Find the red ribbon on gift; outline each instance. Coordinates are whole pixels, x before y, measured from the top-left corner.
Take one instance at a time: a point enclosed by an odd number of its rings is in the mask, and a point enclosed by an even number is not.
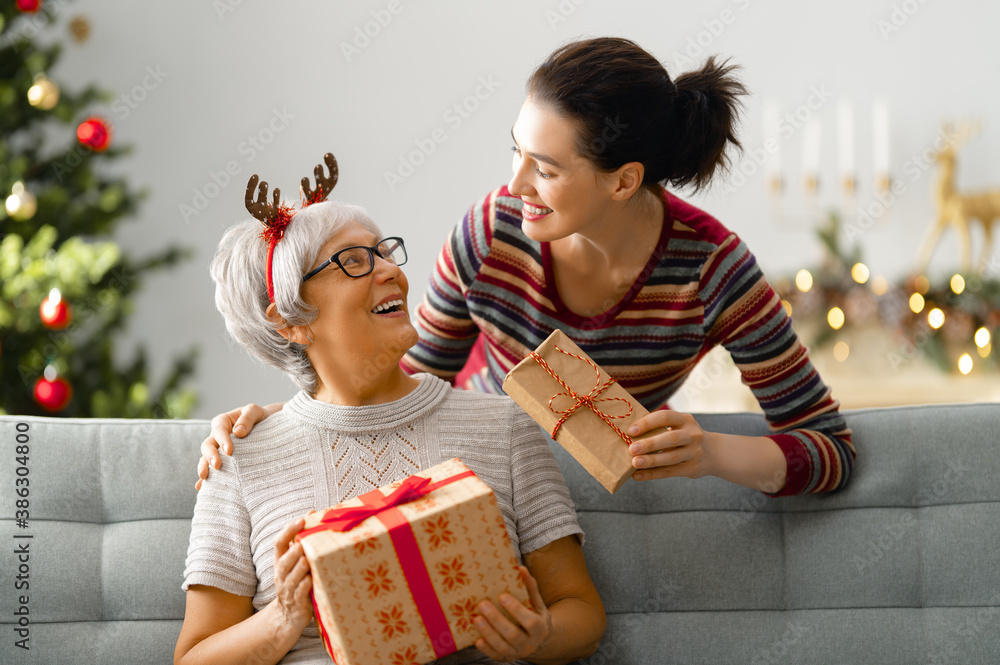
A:
[[[375,517],[386,526],[409,589],[437,658],[441,658],[456,651],[455,641],[445,614],[438,599],[425,563],[411,526],[397,506],[422,498],[442,486],[476,475],[470,470],[449,477],[434,483],[428,478],[410,475],[389,497],[376,490],[358,496],[364,506],[333,508],[325,513],[320,524],[310,529],[299,532],[296,536],[296,541],[319,531],[333,530],[340,532],[352,530],[370,517]],[[320,625],[329,652],[330,648],[325,629]],[[315,614],[319,623],[318,609]]]
[[[550,434],[554,440],[558,431],[566,420],[584,406],[590,409],[616,432],[622,440],[629,444],[633,443],[631,437],[614,424],[611,420],[626,418],[632,414],[633,408],[631,403],[626,399],[618,397],[606,398],[596,398],[617,382],[611,376],[601,385],[600,376],[600,370],[597,364],[585,356],[567,352],[554,345],[556,351],[568,356],[584,361],[592,367],[596,374],[595,386],[587,395],[582,395],[571,389],[537,352],[532,351],[529,355],[555,380],[567,391],[558,393],[549,398],[548,406],[552,412],[561,415]],[[628,414],[612,416],[601,411],[597,406],[597,402],[612,402],[618,400],[628,406]],[[562,410],[556,410],[552,404],[554,400],[563,396],[571,398],[574,402],[569,408]]]
[[[366,519],[396,506],[413,501],[426,495],[431,491],[426,489],[431,482],[429,478],[410,476],[389,496],[385,496],[376,490],[360,497],[366,504],[362,506],[354,507],[333,508],[327,511],[321,520],[321,524],[326,524],[329,529],[339,532],[350,531]]]

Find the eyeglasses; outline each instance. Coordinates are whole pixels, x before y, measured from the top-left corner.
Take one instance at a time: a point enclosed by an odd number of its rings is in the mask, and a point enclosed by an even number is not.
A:
[[[304,275],[303,282],[307,281],[328,266],[334,264],[352,278],[358,278],[366,275],[373,271],[375,263],[375,253],[384,260],[399,266],[406,264],[407,256],[403,239],[398,237],[390,237],[382,240],[374,247],[358,246],[351,246],[339,251],[317,267]]]

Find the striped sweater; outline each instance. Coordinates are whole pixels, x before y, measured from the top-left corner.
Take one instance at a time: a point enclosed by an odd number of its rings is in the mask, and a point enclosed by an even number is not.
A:
[[[549,243],[532,241],[522,231],[521,200],[502,186],[474,205],[451,234],[438,259],[429,287],[417,312],[419,340],[402,361],[409,372],[425,371],[453,381],[465,365],[480,334],[485,354],[485,390],[498,393],[505,374],[558,327],[648,409],[662,408],[705,354],[720,343],[728,351],[755,396],[788,463],[786,486],[776,496],[835,490],[847,484],[856,456],[849,431],[830,390],[817,374],[784,309],[746,245],[712,216],[663,190],[665,216],[660,238],[643,272],[618,303],[594,318],[570,312],[555,290]]]

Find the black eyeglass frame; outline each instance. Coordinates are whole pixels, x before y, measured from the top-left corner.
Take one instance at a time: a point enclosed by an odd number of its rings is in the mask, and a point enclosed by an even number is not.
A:
[[[343,248],[329,258],[317,267],[305,274],[302,281],[304,282],[315,276],[329,265],[334,264],[348,276],[352,278],[359,278],[371,273],[374,269],[375,265],[375,256],[376,254],[385,261],[391,260],[380,252],[378,247],[389,241],[397,241],[400,249],[403,251],[403,260],[399,262],[392,262],[398,266],[404,265],[408,259],[408,255],[405,248],[405,244],[402,238],[395,236],[381,239],[376,245],[371,247],[365,246],[354,246]],[[360,274],[354,275],[347,271],[341,262],[339,257],[342,253],[358,249],[363,249],[367,251],[369,256],[369,266],[368,270]]]

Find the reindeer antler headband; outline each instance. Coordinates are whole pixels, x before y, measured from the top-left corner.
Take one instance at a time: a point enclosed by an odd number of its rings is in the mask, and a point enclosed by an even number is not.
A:
[[[273,193],[273,204],[267,202],[268,183],[260,180],[258,175],[254,174],[249,178],[245,198],[245,204],[248,211],[265,226],[265,230],[260,234],[260,238],[269,242],[266,261],[266,279],[269,301],[274,304],[274,292],[272,276],[273,253],[276,245],[282,240],[284,233],[296,211],[294,208],[280,202],[280,189],[276,188]],[[339,173],[337,162],[332,153],[326,153],[323,157],[331,175],[325,176],[322,164],[316,166],[314,170],[316,189],[311,189],[308,176],[301,179],[302,200],[301,209],[325,200],[338,181]],[[260,181],[259,196],[255,202],[253,196]]]

